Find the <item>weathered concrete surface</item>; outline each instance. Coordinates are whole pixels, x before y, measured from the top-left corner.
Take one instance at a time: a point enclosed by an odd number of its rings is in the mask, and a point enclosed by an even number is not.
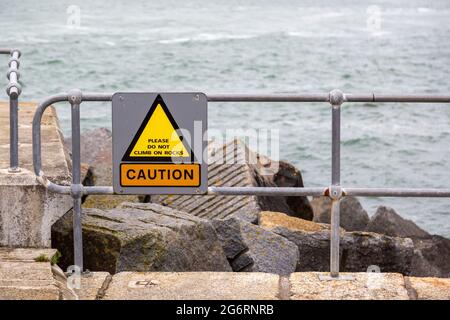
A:
[[[72,202],[70,196],[50,193],[36,181],[32,166],[32,144],[31,125],[36,103],[20,103],[19,114],[19,158],[22,171],[18,173],[9,173],[7,169],[9,165],[9,104],[1,102],[0,107],[0,236],[0,245],[18,247],[50,247],[50,227],[56,220],[71,208]],[[70,162],[63,146],[63,140],[56,113],[52,107],[43,116],[42,127],[42,160],[43,170],[49,180],[55,183],[66,185],[70,184]]]
[[[297,266],[297,262],[299,258],[297,246],[295,244],[280,236],[250,223],[236,218],[232,217],[225,220],[211,220],[229,261],[233,271],[246,272],[263,272],[283,275],[287,275],[295,271]]]
[[[407,300],[409,299],[402,275],[393,273],[341,273],[343,279],[337,281],[321,280],[319,276],[327,276],[330,274],[322,273],[295,273],[290,276],[291,292],[291,299],[294,300],[392,300]],[[349,276],[353,278],[350,281],[344,279]]]
[[[231,300],[235,299],[250,300],[273,300],[278,298],[279,277],[273,274],[259,273],[222,273],[218,272],[164,273],[139,273],[123,272],[114,276],[105,294],[104,299],[110,300],[121,299],[132,300],[136,299],[151,300],[210,300],[214,299],[221,300]]]
[[[221,147],[217,147],[210,144],[209,151],[208,182],[210,186],[248,187],[252,186],[269,187],[276,187],[273,175],[278,169],[278,162],[261,161],[259,155],[253,152],[240,140],[235,140]],[[252,223],[256,222],[259,212],[268,210],[282,212],[291,215],[301,215],[292,210],[287,201],[287,197],[245,196],[200,196],[178,195],[160,196],[151,196],[151,201],[188,212],[199,217],[224,219],[231,216],[237,217]]]
[[[340,226],[348,231],[364,231],[369,221],[369,216],[360,203],[355,197],[347,196],[342,199],[340,205]],[[314,197],[311,202],[314,212],[314,216],[313,220],[316,222],[325,223],[330,223],[331,219],[331,199],[328,197]]]
[[[437,299],[450,300],[450,279],[405,277],[400,274],[386,273],[341,273],[340,280],[330,281],[327,273],[310,272],[293,273],[289,276],[280,276],[273,274],[257,272],[250,273],[244,272],[122,272],[111,276],[106,272],[92,272],[81,275],[80,288],[68,289],[68,278],[57,265],[50,265],[57,250],[47,249],[36,249],[0,248],[0,299],[50,299],[54,300],[139,299],[156,299],[160,300],[177,299],[211,300],[222,299],[250,299],[254,300],[281,299],[287,300],[308,299],[342,299],[412,299]],[[78,283],[73,281],[73,286]]]
[[[432,236],[424,230],[417,226],[413,221],[405,219],[396,213],[394,209],[384,206],[379,206],[376,211],[376,212],[371,218],[366,228],[367,231],[385,234],[391,236],[399,237],[420,238],[428,238]]]
[[[81,148],[80,147],[81,157],[81,161],[89,167],[86,177],[87,185],[108,186],[112,186],[112,134],[110,130],[105,128],[95,128],[82,133],[80,138]],[[124,201],[131,202],[139,202],[139,197],[135,195],[88,195],[83,198],[83,208],[111,209],[115,207]],[[69,137],[64,141],[70,155],[71,153],[71,137]]]
[[[0,248],[0,300],[11,299],[17,300],[22,299],[56,300],[60,298],[60,293],[52,272],[50,261],[57,250],[33,249],[20,249]]]
[[[430,278],[405,277],[405,283],[409,294],[411,299],[426,300],[450,300],[450,279]]]
[[[111,275],[107,272],[91,272],[87,274],[84,274],[81,278],[81,285],[79,289],[74,289],[77,295],[78,300],[97,300],[104,296],[105,291],[109,284],[111,280]]]
[[[46,260],[51,261],[56,254],[56,249],[50,249],[41,248],[37,249],[31,248],[14,248],[0,247],[0,261],[13,261],[30,262],[34,262],[37,260]]]
[[[85,268],[94,271],[106,271],[112,274],[122,271],[232,271],[230,267],[213,227],[209,221],[161,205],[149,203],[124,203],[117,208],[106,211],[95,209],[83,209],[84,264]],[[52,229],[52,245],[62,251],[61,267],[65,268],[72,264],[73,256],[72,214],[68,213],[55,224]]]

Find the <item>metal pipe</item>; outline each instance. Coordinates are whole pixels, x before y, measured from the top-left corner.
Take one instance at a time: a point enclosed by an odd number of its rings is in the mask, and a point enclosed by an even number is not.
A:
[[[330,277],[339,277],[339,257],[340,251],[339,253],[340,241],[340,199],[332,199],[331,216],[331,225],[330,248]]]
[[[448,188],[443,189],[429,188],[344,188],[343,191],[344,194],[350,196],[357,196],[380,197],[450,197],[450,189]]]
[[[332,163],[331,178],[331,185],[340,185],[340,116],[340,105],[333,105],[332,108],[332,155],[331,159]]]
[[[321,196],[325,195],[326,188],[317,187],[315,188],[307,188],[285,187],[209,187],[207,195],[246,195],[269,196]]]
[[[329,98],[328,94],[207,94],[208,101],[213,102],[277,102],[327,102]]]
[[[41,151],[41,123],[43,114],[48,107],[54,103],[64,101],[68,101],[67,93],[62,94],[58,94],[48,97],[38,105],[33,118],[32,129],[32,138],[33,160],[33,166],[35,174],[39,177],[44,176],[44,173],[42,172]]]
[[[83,270],[83,256],[82,221],[82,216],[81,199],[82,195],[81,174],[80,134],[81,136],[80,127],[80,104],[82,100],[82,95],[80,90],[73,90],[68,93],[68,98],[71,105],[72,145],[72,186],[73,208],[73,228],[74,250],[74,264],[79,267],[82,272]]]
[[[207,195],[222,195],[226,196],[239,195],[277,196],[329,196],[329,187],[304,188],[284,187],[220,187],[209,187]],[[419,197],[434,198],[439,197],[446,198],[450,198],[450,189],[440,189],[430,188],[426,189],[420,188],[351,188],[342,187],[342,196],[357,196],[380,197]],[[55,184],[47,180],[42,180],[43,176],[39,177],[40,181],[49,191],[64,194],[71,194],[71,190],[70,186],[63,186]],[[114,194],[112,186],[83,186],[83,194]]]
[[[19,138],[18,133],[18,95],[11,95],[10,98],[10,165],[9,172],[16,172],[20,171],[19,166],[18,143]]]
[[[83,93],[82,96],[82,101],[105,101],[103,102],[111,101],[114,93]]]
[[[415,103],[450,103],[450,95],[439,95],[409,94],[380,94],[371,93],[367,94],[345,94],[345,102],[385,102],[400,103],[404,102]]]
[[[340,201],[342,194],[340,187],[340,147],[341,139],[340,135],[341,121],[341,106],[345,99],[344,94],[338,90],[334,90],[329,93],[329,98],[331,106],[332,118],[332,139],[331,162],[332,160],[331,169],[331,185],[329,194],[332,201],[331,214],[330,247],[330,277],[339,277],[339,257],[340,235]]]
[[[10,68],[7,75],[9,80],[9,86],[8,84],[7,94],[9,95],[10,105],[10,161],[9,172],[20,172],[19,166],[18,143],[19,138],[18,131],[18,101],[20,93],[20,86],[18,83],[19,76],[18,73],[18,66],[19,68],[18,60],[20,56],[20,51],[16,50],[2,49],[0,53],[11,53],[11,59],[9,65]]]
[[[209,102],[330,102],[329,98],[329,94],[207,94],[207,98]],[[450,95],[436,95],[410,94],[406,95],[398,94],[382,94],[369,93],[365,94],[343,94],[344,99],[343,102],[391,102],[430,103],[450,103]]]

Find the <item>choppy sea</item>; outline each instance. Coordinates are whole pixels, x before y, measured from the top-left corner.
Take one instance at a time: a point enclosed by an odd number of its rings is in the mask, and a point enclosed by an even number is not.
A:
[[[0,47],[19,47],[23,53],[21,69],[23,84],[23,99],[38,101],[49,95],[76,87],[88,91],[189,91],[242,93],[325,92],[337,88],[349,93],[450,93],[450,2],[444,0],[430,1],[328,1],[258,0],[236,1],[201,0],[169,1],[68,0],[38,1],[29,0],[13,1],[0,0]],[[342,119],[342,184],[348,186],[387,187],[450,187],[450,106],[441,104],[367,104],[344,104]],[[330,184],[330,111],[326,104],[265,103],[211,103],[209,109],[209,128],[221,130],[228,128],[263,129],[279,129],[281,157],[301,168],[306,186],[322,186]],[[361,198],[363,205],[371,215],[380,204],[391,206],[404,217],[411,219],[430,232],[450,237],[450,199]],[[111,125],[111,113],[109,104],[87,103],[82,106],[82,129]],[[66,104],[57,106],[64,132],[70,134],[70,113]],[[6,94],[2,90],[0,99],[6,100]]]

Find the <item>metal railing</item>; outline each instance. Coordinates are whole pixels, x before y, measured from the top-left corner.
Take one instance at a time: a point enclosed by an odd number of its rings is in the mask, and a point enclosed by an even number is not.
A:
[[[209,102],[323,102],[331,104],[332,133],[331,182],[330,186],[309,188],[300,187],[208,187],[207,195],[224,195],[228,196],[239,195],[274,196],[328,196],[332,199],[331,220],[330,253],[330,279],[339,279],[340,200],[346,196],[391,197],[450,197],[450,189],[416,188],[363,188],[343,187],[340,182],[341,106],[346,102],[398,102],[421,103],[450,103],[450,95],[394,95],[362,94],[345,94],[338,90],[334,90],[329,93],[319,94],[268,94],[264,95],[254,94],[212,94],[206,95]],[[38,179],[49,191],[72,195],[74,203],[73,225],[74,239],[74,263],[83,271],[83,256],[81,214],[81,196],[89,194],[113,194],[113,188],[109,186],[85,186],[81,185],[80,150],[80,104],[84,101],[111,101],[113,93],[84,93],[76,89],[64,94],[59,94],[51,96],[41,102],[36,111],[33,121],[33,155],[34,169]],[[48,180],[42,171],[41,154],[41,132],[40,127],[42,116],[47,107],[57,102],[68,101],[71,105],[72,143],[72,186],[57,185]]]
[[[9,64],[8,62],[9,68],[7,72],[7,77],[9,81],[6,91],[10,100],[10,165],[9,172],[19,172],[18,139],[19,141],[18,130],[18,100],[22,90],[21,86],[19,83],[20,76],[19,69],[20,63],[19,59],[22,53],[17,49],[0,49],[0,54],[10,54]]]

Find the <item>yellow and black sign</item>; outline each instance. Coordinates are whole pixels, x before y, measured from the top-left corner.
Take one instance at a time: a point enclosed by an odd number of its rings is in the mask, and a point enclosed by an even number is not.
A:
[[[207,165],[201,161],[206,144],[203,140],[206,127],[206,96],[198,93],[168,93],[164,94],[138,93],[118,93],[113,96],[113,183],[115,192],[129,194],[199,194],[207,191]],[[194,130],[194,121],[202,124],[200,148],[193,149]]]
[[[179,127],[160,95],[158,95],[147,114],[123,157],[122,161],[155,161],[172,162],[186,160],[193,160],[193,153],[189,151],[190,147],[187,145],[179,131]]]

